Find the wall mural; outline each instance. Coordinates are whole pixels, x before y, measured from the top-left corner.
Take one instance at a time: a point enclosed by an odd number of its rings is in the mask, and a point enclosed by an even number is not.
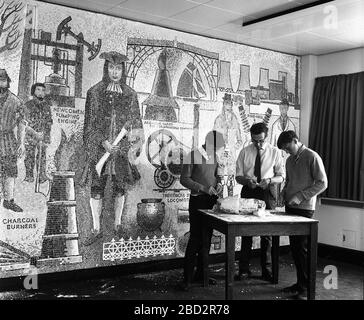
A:
[[[300,102],[300,57],[207,38],[107,16],[34,1],[14,1],[0,0],[0,166],[1,188],[0,223],[0,278],[25,275],[36,266],[38,273],[44,273],[164,259],[183,257],[189,235],[188,206],[189,192],[179,182],[182,163],[191,149],[201,145],[207,132],[213,129],[221,131],[228,142],[222,160],[220,174],[225,196],[240,193],[240,186],[235,184],[235,161],[241,149],[250,143],[249,127],[255,122],[265,121],[270,129],[270,140],[274,145],[280,132],[293,129],[299,132]],[[224,236],[214,230],[211,253],[224,252]],[[283,97],[289,101],[289,107],[278,106]],[[233,101],[232,109],[223,104],[224,99]]]

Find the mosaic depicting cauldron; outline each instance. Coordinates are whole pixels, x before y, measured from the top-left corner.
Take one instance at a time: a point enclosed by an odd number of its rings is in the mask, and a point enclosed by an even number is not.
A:
[[[163,222],[165,215],[165,204],[162,199],[156,198],[149,198],[145,199],[141,199],[141,203],[137,203],[137,222],[139,226],[145,230],[150,232],[158,230],[161,231],[161,226]]]

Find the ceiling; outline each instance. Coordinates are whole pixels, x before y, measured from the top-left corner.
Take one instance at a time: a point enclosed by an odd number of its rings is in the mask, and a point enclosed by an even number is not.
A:
[[[243,27],[242,23],[314,2],[314,0],[84,0],[80,1],[70,0],[47,0],[47,2],[88,10],[178,30],[210,37],[298,55],[305,55],[309,54],[320,55],[364,46],[364,0],[337,0]]]

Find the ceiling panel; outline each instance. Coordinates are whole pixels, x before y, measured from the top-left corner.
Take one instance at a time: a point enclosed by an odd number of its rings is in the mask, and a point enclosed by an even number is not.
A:
[[[310,28],[310,32],[311,31],[317,34],[331,38],[337,35],[341,35],[345,34],[350,37],[354,35],[358,36],[359,32],[363,36],[362,30],[364,27],[364,1],[355,1],[347,1],[345,4],[337,5],[337,12],[338,18],[337,22],[326,20],[331,23],[325,23],[325,20],[320,21],[315,25]]]
[[[176,20],[172,18],[167,18],[169,19],[163,19],[158,22],[159,25],[173,29],[179,30],[182,31],[187,29],[192,30],[194,30],[194,33],[200,33],[205,30],[206,30],[206,27],[200,25],[192,24],[187,23],[182,21]]]
[[[105,11],[106,14],[110,14],[110,15],[122,17],[126,19],[129,19],[142,22],[155,24],[166,17],[150,14],[147,12],[143,12],[135,10],[132,10],[118,6],[115,7],[112,7]]]
[[[343,41],[319,36],[309,32],[304,32],[296,36],[288,36],[275,39],[278,43],[292,47],[296,48],[298,51],[311,52],[314,54],[322,54],[327,48],[334,47],[338,49],[337,51],[349,49],[354,44],[348,41]]]
[[[316,0],[306,0],[294,1],[290,0],[292,1],[287,1],[279,5],[267,7],[266,9],[262,9],[256,8],[256,12],[252,12],[249,14],[256,17],[254,18],[260,18],[274,14],[288,10],[293,9],[300,6],[314,2]],[[248,18],[245,20],[248,21],[252,19]]]
[[[115,6],[124,2],[128,0],[104,0],[100,1],[96,0],[82,0],[78,2],[81,4],[82,3],[91,1],[92,2],[96,2],[100,4],[103,4],[107,6]],[[70,2],[74,2],[76,1],[72,1]]]
[[[260,40],[248,38],[241,39],[239,36],[233,34],[229,34],[227,35],[217,30],[212,30],[214,31],[209,30],[208,34],[217,37],[215,38],[223,39],[229,41],[235,42],[239,42],[243,44],[260,48],[271,50],[287,53],[291,53],[296,52],[296,48],[270,40]]]
[[[287,53],[291,53],[296,50],[294,47],[291,47],[287,45],[278,43],[279,42],[268,40],[247,39],[243,42],[247,45],[253,46],[266,49],[283,52]]]
[[[193,2],[198,4],[202,4],[207,3],[212,1],[214,0],[187,0],[185,1]]]
[[[184,0],[174,1],[172,6],[170,0],[128,0],[117,6],[120,7],[147,13],[160,16],[169,17],[192,8],[200,5],[199,3]]]
[[[318,51],[325,50],[331,46],[330,52],[342,50],[351,46],[352,48],[360,46],[360,38],[364,39],[364,33],[357,26],[361,26],[364,20],[364,16],[362,8],[363,2],[356,0],[346,0],[345,2],[341,1],[337,1],[327,4],[297,12],[281,18],[277,18],[254,25],[243,27],[245,35],[250,35],[253,39],[264,40],[270,39],[296,48],[297,52],[302,52],[302,45],[313,40]],[[329,15],[333,12],[333,8],[337,10],[337,27],[328,19]],[[327,24],[328,21],[332,23]]]
[[[53,0],[55,1],[50,0],[52,1],[45,1],[47,2],[51,2],[56,4],[68,6],[77,8],[93,10],[103,11],[122,3],[123,2],[128,1],[126,0],[104,0],[100,1],[96,0],[84,0],[76,2],[75,0]]]
[[[261,1],[241,0],[214,0],[204,5],[223,10],[250,16],[255,17],[261,17],[262,15],[266,15],[293,8],[309,2],[316,1],[314,0],[302,0],[298,1],[276,0],[265,0]]]
[[[322,6],[314,8],[306,9],[301,11],[278,17],[264,21],[255,24],[242,27],[242,31],[248,34],[251,33],[260,33],[264,36],[273,38],[278,37],[285,35],[301,33],[315,28],[321,27],[323,25],[326,16],[322,7]]]
[[[225,32],[232,33],[242,34],[246,34],[243,29],[241,25],[241,20],[243,20],[239,18],[224,24],[218,26],[214,28]]]
[[[364,45],[364,38],[363,36],[364,32],[364,28],[360,29],[356,29],[354,32],[350,33],[346,33],[338,34],[335,36],[335,39],[343,41],[349,41],[349,42],[354,44],[355,47],[363,47]]]
[[[230,32],[226,32],[218,29],[206,29],[204,30],[203,30],[202,34],[214,38],[227,40],[235,42],[243,42],[241,41],[246,39],[247,38],[242,39],[239,34]]]
[[[194,24],[198,24],[206,27],[207,28],[211,28],[236,20],[240,15],[240,14],[222,11],[216,8],[208,7],[204,5],[200,5],[184,12],[174,15],[173,18],[177,20],[183,21],[187,21]]]
[[[364,33],[363,34],[364,24],[364,19],[359,19],[361,20],[347,20],[341,21],[338,23],[338,27],[330,28],[326,28],[322,26],[308,30],[309,31],[323,37],[333,38],[339,35],[346,35],[350,37],[354,35],[363,37]]]
[[[348,50],[353,48],[352,46],[342,43],[332,43],[328,42],[324,43],[320,42],[322,43],[312,43],[303,48],[295,48],[297,56],[298,55],[321,55],[328,54],[333,52],[342,51]],[[335,48],[335,51],[332,51],[332,48]]]

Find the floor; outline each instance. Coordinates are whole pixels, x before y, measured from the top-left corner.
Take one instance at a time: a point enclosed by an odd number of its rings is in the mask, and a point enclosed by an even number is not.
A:
[[[28,300],[51,299],[74,299],[135,300],[219,300],[224,299],[224,264],[210,265],[211,275],[217,279],[217,285],[207,287],[207,288],[197,285],[187,292],[179,291],[176,285],[182,278],[182,269],[144,274],[128,275],[110,278],[103,278],[73,282],[42,284],[37,291],[28,291],[24,290],[0,292],[0,300]],[[318,262],[316,288],[316,300],[362,300],[364,288],[364,269],[360,266],[319,258]],[[275,285],[265,282],[259,278],[260,274],[259,262],[257,258],[252,259],[252,267],[253,277],[236,283],[234,293],[235,299],[246,300],[289,300],[295,298],[287,294],[282,293],[281,289],[294,283],[296,279],[294,266],[289,254],[280,257],[279,284]],[[334,273],[324,272],[325,267],[333,269],[332,265],[337,269],[337,279],[333,279]],[[337,288],[327,289],[328,285],[334,286],[337,282]]]

